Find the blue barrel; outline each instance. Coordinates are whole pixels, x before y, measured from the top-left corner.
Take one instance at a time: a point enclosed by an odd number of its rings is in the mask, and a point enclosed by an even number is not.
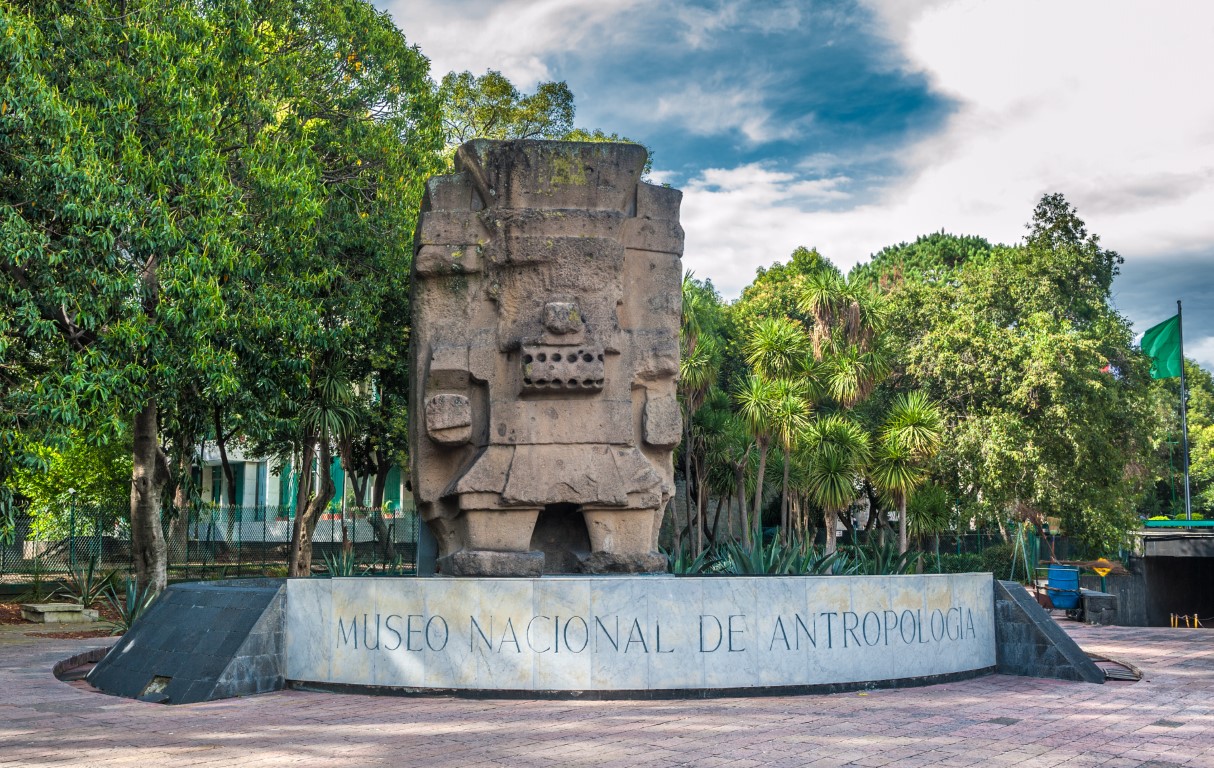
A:
[[[1080,598],[1079,585],[1079,568],[1055,564],[1050,564],[1048,571],[1048,593],[1055,608],[1069,610],[1078,607]]]

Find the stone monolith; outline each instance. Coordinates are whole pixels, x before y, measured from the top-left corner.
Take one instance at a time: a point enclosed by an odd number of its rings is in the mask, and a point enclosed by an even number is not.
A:
[[[681,192],[640,181],[647,150],[634,144],[476,140],[457,149],[454,174],[432,178],[427,185],[415,247],[413,286],[411,433],[413,488],[419,513],[438,541],[439,572],[448,575],[538,576],[542,573],[658,572],[666,569],[656,541],[664,510],[674,491],[672,453],[682,434],[677,400],[683,233],[678,221]]]

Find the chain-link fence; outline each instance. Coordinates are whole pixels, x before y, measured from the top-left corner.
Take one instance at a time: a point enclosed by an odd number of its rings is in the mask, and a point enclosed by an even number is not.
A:
[[[291,509],[275,507],[222,507],[203,505],[166,511],[163,517],[170,580],[197,580],[259,576],[282,576],[286,574],[294,518]],[[59,580],[92,564],[100,572],[133,570],[128,507],[107,508],[82,505],[55,515],[52,525],[19,511],[15,541],[0,545],[0,585]],[[414,511],[346,508],[322,515],[313,534],[313,569],[322,571],[329,560],[343,554],[345,563],[352,561],[355,573],[405,575],[416,573],[418,520]]]

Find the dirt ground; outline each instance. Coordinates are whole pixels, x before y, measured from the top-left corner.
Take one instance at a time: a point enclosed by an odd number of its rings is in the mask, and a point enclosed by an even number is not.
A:
[[[40,637],[60,639],[74,639],[107,637],[111,635],[110,622],[117,620],[117,613],[107,604],[98,604],[94,606],[100,613],[101,621],[91,624],[45,624],[30,622],[22,617],[20,602],[0,602],[0,625],[24,625]]]

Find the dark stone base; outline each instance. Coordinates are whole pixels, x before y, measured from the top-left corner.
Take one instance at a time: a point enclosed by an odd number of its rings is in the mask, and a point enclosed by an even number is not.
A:
[[[171,585],[86,677],[88,682],[105,693],[157,703],[184,704],[280,690],[284,688],[285,656],[285,579],[252,579]]]
[[[613,554],[602,552],[594,552],[580,559],[580,568],[582,573],[591,574],[634,573],[665,573],[668,569],[668,561],[666,557],[658,553],[634,554]]]
[[[543,572],[545,557],[543,552],[504,552],[477,550],[461,550],[438,560],[438,574],[450,576],[510,577],[540,577]]]
[[[291,681],[287,686],[293,690],[389,696],[435,697],[449,697],[471,699],[615,701],[620,700],[679,700],[806,695],[825,695],[861,691],[919,687],[968,680],[997,673],[994,666],[970,671],[884,680],[785,686],[761,686],[740,688],[655,689],[637,690],[542,690],[413,688]]]
[[[996,580],[994,584],[997,671],[1002,674],[1102,683],[1105,679],[1103,672],[1022,586],[1014,582]]]
[[[1084,615],[1083,619],[1086,623],[1100,625],[1113,625],[1117,624],[1119,604],[1119,599],[1117,595],[1085,589],[1081,589],[1081,597]]]

